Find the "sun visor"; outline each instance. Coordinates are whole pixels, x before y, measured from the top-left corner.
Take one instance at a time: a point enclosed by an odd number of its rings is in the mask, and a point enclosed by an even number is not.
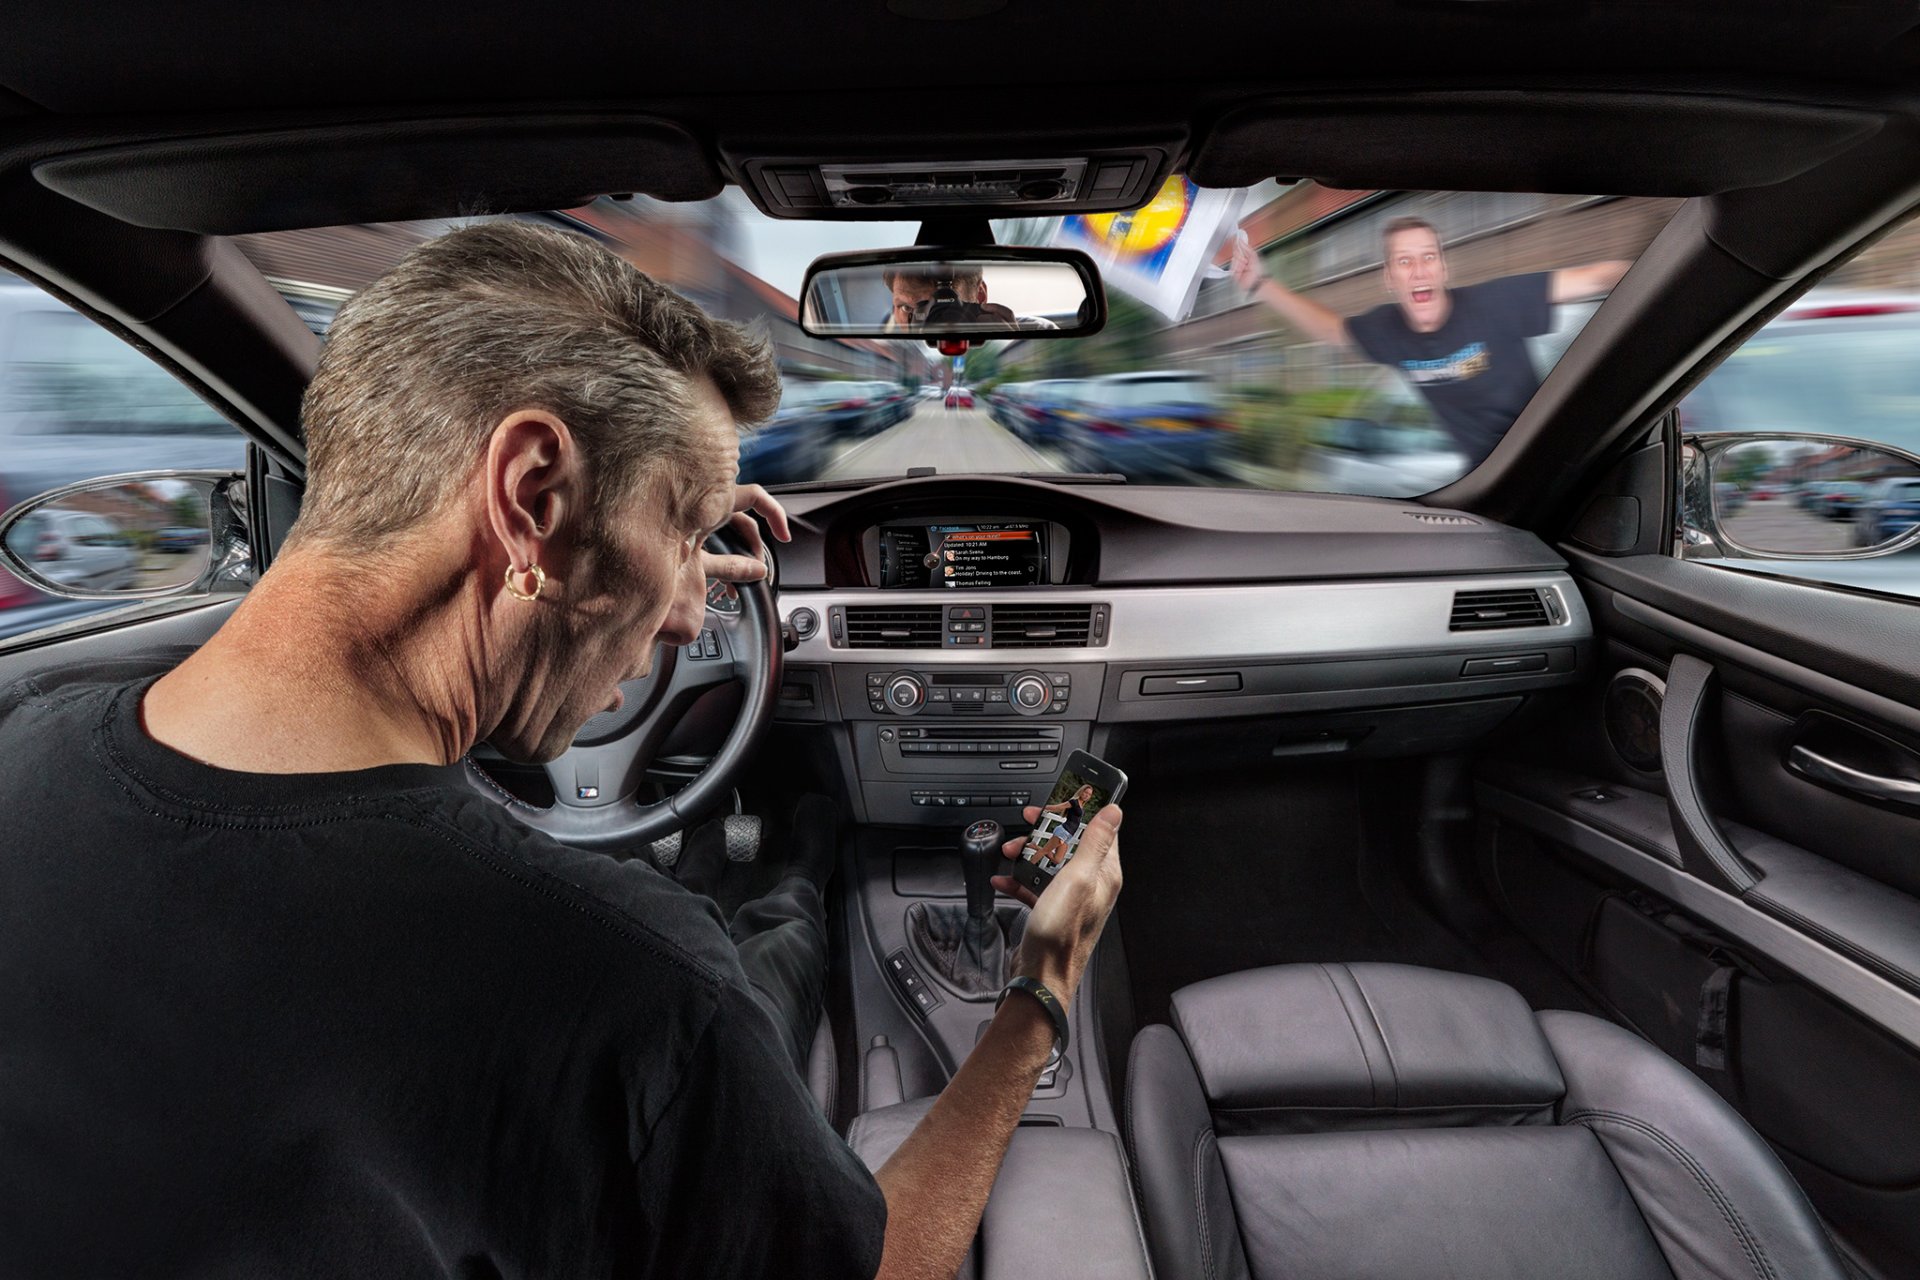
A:
[[[1745,101],[1705,95],[1502,91],[1466,91],[1279,99],[1242,107],[1226,115],[1204,140],[1189,171],[1195,182],[1212,187],[1243,187],[1267,178],[1308,179],[1339,189],[1457,190],[1687,197],[1772,184],[1795,176],[1869,137],[1883,124],[1878,114],[1835,107]]]
[[[604,194],[635,192],[666,200],[699,200],[720,194],[724,182],[706,150],[680,127],[654,119],[620,115],[586,114],[333,125],[125,144],[43,159],[33,167],[40,184],[94,209],[134,225],[222,236],[322,226],[573,208]]]

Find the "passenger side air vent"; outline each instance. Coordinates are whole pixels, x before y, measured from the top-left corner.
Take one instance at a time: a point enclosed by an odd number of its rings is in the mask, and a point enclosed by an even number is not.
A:
[[[854,649],[940,648],[942,643],[942,608],[938,604],[923,606],[847,606],[845,610],[847,646]]]
[[[1085,647],[1091,643],[1095,605],[1021,605],[999,604],[994,606],[991,616],[991,645],[995,648]]]
[[[1465,591],[1455,593],[1449,624],[1449,631],[1473,631],[1550,625],[1552,620],[1539,588]]]

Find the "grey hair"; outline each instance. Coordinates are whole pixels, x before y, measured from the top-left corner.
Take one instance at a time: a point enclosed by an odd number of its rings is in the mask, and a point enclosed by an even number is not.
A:
[[[693,427],[696,379],[710,378],[740,426],[771,415],[781,394],[777,369],[766,336],[712,316],[586,237],[521,221],[501,220],[464,227],[413,248],[395,267],[354,294],[336,316],[302,405],[309,478],[295,534],[355,551],[376,550],[435,514],[472,472],[494,427],[516,410],[541,408],[564,421],[585,454],[598,521],[653,477],[666,476],[664,501],[693,498],[672,481],[689,474],[702,445]]]

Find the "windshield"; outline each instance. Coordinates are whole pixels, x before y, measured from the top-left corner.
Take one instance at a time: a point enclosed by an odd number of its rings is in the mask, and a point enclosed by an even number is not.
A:
[[[742,443],[742,478],[769,484],[880,478],[930,466],[938,472],[1114,473],[1133,483],[1236,486],[1413,497],[1458,479],[1493,451],[1562,353],[1679,202],[1607,197],[1329,190],[1309,182],[1207,191],[1174,177],[1148,206],[1128,213],[994,222],[997,243],[1080,247],[1099,262],[1110,313],[1104,331],[1088,337],[1027,336],[982,342],[953,357],[912,338],[823,338],[801,332],[797,299],[808,264],[819,254],[912,245],[917,222],[813,222],[765,217],[737,190],[697,204],[603,199],[581,209],[535,217],[587,233],[716,314],[765,327],[779,360],[784,386],[780,414]],[[447,220],[242,236],[236,242],[318,332],[343,298],[394,263],[411,245],[458,224]],[[1019,310],[1022,296],[1011,286],[977,301]],[[878,322],[889,301],[882,290],[859,313]]]

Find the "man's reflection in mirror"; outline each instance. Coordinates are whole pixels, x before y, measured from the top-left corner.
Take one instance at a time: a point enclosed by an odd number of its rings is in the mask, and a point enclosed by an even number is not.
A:
[[[989,302],[983,272],[978,266],[933,263],[921,266],[885,270],[882,276],[891,293],[891,308],[886,326],[889,331],[914,332],[952,328],[1017,328],[1020,322],[1009,308]]]

